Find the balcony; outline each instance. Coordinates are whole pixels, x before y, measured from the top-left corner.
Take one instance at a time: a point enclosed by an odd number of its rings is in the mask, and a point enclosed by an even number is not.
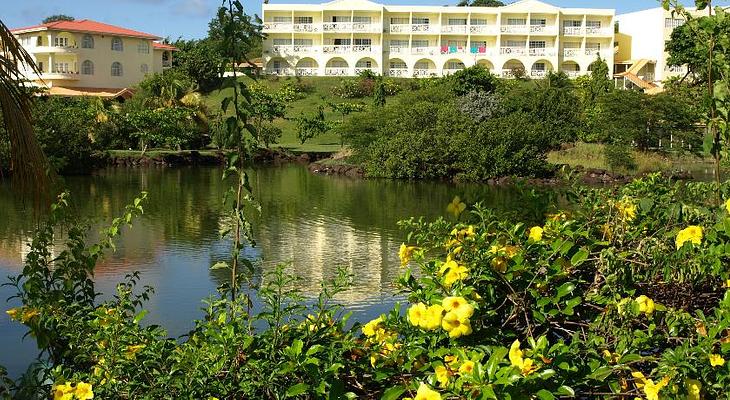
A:
[[[543,78],[547,76],[548,71],[546,70],[531,70],[530,73],[530,77],[535,78]]]
[[[292,31],[298,33],[317,33],[321,32],[322,28],[322,24],[307,23],[304,23],[300,24],[296,24],[292,25]]]
[[[599,48],[586,48],[584,52],[586,56],[594,56],[601,55],[601,52]]]
[[[594,36],[609,37],[614,35],[614,29],[610,28],[586,27],[585,31],[587,36]]]
[[[469,33],[477,35],[496,35],[499,31],[498,26],[488,25],[470,25],[469,28]]]
[[[563,51],[563,56],[566,58],[575,58],[580,56],[582,52],[582,48],[565,48]]]
[[[528,25],[504,25],[499,27],[502,34],[513,34],[524,35],[528,34],[530,30]]]
[[[411,24],[411,33],[437,33],[438,31],[438,27],[434,25],[428,24]]]
[[[470,53],[475,56],[490,56],[495,55],[495,52],[490,48],[482,46],[483,47],[473,47],[470,49]]]
[[[442,25],[441,28],[441,33],[450,34],[466,34],[467,32],[467,25]]]
[[[443,54],[466,54],[467,50],[465,46],[441,46],[440,49],[440,53]]]
[[[412,47],[411,50],[411,54],[414,55],[435,55],[440,54],[440,48],[434,47]]]
[[[376,23],[369,23],[354,22],[352,25],[352,32],[377,33],[382,33],[382,24]]]
[[[409,47],[407,46],[390,46],[389,48],[389,52],[392,54],[407,54],[409,49]]]
[[[352,52],[355,53],[372,53],[378,51],[380,47],[379,46],[365,45],[353,45],[352,48]]]
[[[322,46],[322,52],[326,54],[343,54],[350,53],[352,50],[352,46],[348,45],[324,45],[326,46]]]
[[[555,48],[529,48],[528,53],[529,56],[538,57],[552,57],[557,55],[557,52]]]
[[[353,26],[351,22],[326,22],[322,24],[322,30],[325,32],[348,32],[352,31]]]
[[[293,24],[290,22],[264,22],[262,28],[264,32],[291,32],[293,29]]]
[[[388,71],[388,76],[393,77],[408,77],[408,69],[406,68],[390,68]]]
[[[500,55],[513,55],[522,56],[527,55],[528,51],[529,50],[525,47],[501,47],[500,50]]]
[[[410,33],[411,31],[411,25],[409,24],[390,24],[389,27],[389,32],[392,33]]]
[[[305,67],[296,67],[295,72],[296,76],[315,76],[319,73],[317,68]]]
[[[570,78],[577,78],[577,77],[581,76],[582,73],[579,71],[564,71],[566,75]]]
[[[63,71],[53,71],[51,72],[43,72],[41,75],[41,79],[46,80],[79,80],[79,72]]]
[[[354,71],[355,75],[359,75],[364,72],[367,71],[369,71],[376,74],[379,72],[376,68],[370,67],[355,67]]]
[[[428,77],[433,77],[437,76],[437,70],[435,69],[426,69],[418,68],[413,70],[413,77],[419,78]]]
[[[443,71],[443,75],[446,76],[454,74],[464,69],[465,68],[444,68]]]
[[[584,32],[583,27],[564,27],[563,30],[563,35],[568,36],[583,36]]]
[[[264,72],[268,75],[284,76],[288,76],[292,75],[292,72],[290,68],[267,68]]]
[[[349,71],[348,68],[344,67],[329,67],[325,68],[325,75],[328,76],[347,76]]]
[[[48,53],[75,53],[79,50],[77,46],[37,46],[33,49],[33,53],[39,54]]]
[[[558,31],[557,26],[551,25],[546,26],[538,25],[531,25],[530,28],[530,34],[541,35],[550,35],[550,36],[559,34],[558,33]]]
[[[502,78],[506,78],[508,79],[515,78],[518,74],[517,70],[509,69],[505,69],[507,70],[502,70],[501,75]],[[520,71],[519,73],[520,75],[524,75],[522,72],[522,70],[518,70]]]

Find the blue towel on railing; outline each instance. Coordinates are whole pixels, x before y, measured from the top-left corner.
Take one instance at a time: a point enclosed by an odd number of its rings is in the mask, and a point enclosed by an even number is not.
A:
[[[456,53],[457,51],[457,47],[455,46],[449,46],[449,53]]]
[[[477,48],[479,47],[471,47],[470,52],[473,54],[477,54],[479,49]]]

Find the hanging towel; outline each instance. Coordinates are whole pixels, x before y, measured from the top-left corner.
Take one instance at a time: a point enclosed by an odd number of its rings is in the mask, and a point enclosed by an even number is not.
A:
[[[444,54],[448,53],[449,49],[449,47],[447,46],[442,46],[441,49],[441,53]]]
[[[486,53],[486,48],[485,46],[481,46],[480,48],[479,46],[478,52],[481,53]]]
[[[449,53],[456,53],[457,49],[456,46],[449,46]]]
[[[475,47],[471,47],[470,53],[475,54],[479,52],[480,48]]]

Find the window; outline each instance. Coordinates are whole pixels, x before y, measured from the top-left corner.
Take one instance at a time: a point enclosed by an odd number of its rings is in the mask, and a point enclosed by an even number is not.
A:
[[[311,39],[294,39],[294,45],[297,46],[312,46],[313,44],[313,40]]]
[[[563,22],[563,26],[567,28],[575,27],[577,28],[582,26],[582,21],[580,20],[564,20]]]
[[[368,16],[354,16],[353,18],[353,22],[358,23],[368,23],[368,24],[372,22],[372,18]]]
[[[42,46],[43,44],[43,40],[42,36],[38,36],[36,40],[36,46]]]
[[[351,42],[349,38],[347,39],[334,39],[334,45],[348,46],[352,43]]]
[[[586,49],[593,50],[600,50],[601,48],[601,44],[599,43],[592,43],[588,42],[590,43],[586,43]]]
[[[534,64],[533,65],[531,69],[533,70],[531,71],[545,71],[546,69],[546,64],[542,62],[539,62]]]
[[[294,22],[297,24],[312,24],[313,22],[313,17],[309,16],[305,16],[301,17],[295,17]]]
[[[53,71],[51,72],[58,73],[69,73],[70,71],[70,67],[69,63],[54,63],[53,66]]]
[[[291,39],[273,39],[273,45],[276,46],[288,46],[292,44]]]
[[[44,72],[44,64],[41,60],[39,63],[38,61],[38,65],[39,71]]]
[[[332,22],[349,22],[351,21],[351,17],[349,16],[332,16]]]
[[[114,37],[116,38],[112,38],[111,45],[111,50],[114,51],[123,51],[123,44],[122,39],[118,38]]]
[[[465,41],[453,40],[448,40],[447,42],[447,46],[450,47],[454,47],[461,48],[466,46],[466,42]]]
[[[507,25],[512,26],[526,25],[526,19],[522,18],[508,18],[507,23]]]
[[[530,20],[530,24],[533,26],[546,26],[546,19],[544,18],[533,18]]]
[[[482,47],[486,48],[487,46],[487,42],[485,41],[471,41],[471,47],[474,48],[478,48]]]
[[[581,47],[581,43],[579,42],[564,42],[564,48],[569,49],[578,49]]]
[[[414,65],[414,69],[421,70],[427,70],[431,68],[431,66],[428,62],[424,61],[419,61]]]
[[[123,71],[122,64],[118,62],[113,62],[111,66],[111,75],[114,76],[121,76],[123,75]]]
[[[276,23],[290,23],[291,21],[291,17],[283,16],[274,16],[273,18],[273,22]]]
[[[409,43],[408,40],[390,40],[390,47],[399,47],[397,48],[404,47],[408,47]]]
[[[87,34],[83,36],[82,41],[82,48],[94,49],[94,40],[93,36]]]
[[[427,17],[413,17],[412,20],[412,24],[416,24],[427,25],[430,23],[430,19]]]
[[[399,60],[395,61],[390,61],[390,69],[407,69],[407,65],[402,61]]]
[[[390,18],[390,24],[394,25],[401,24],[409,24],[409,19],[406,17],[394,17]]]
[[[462,62],[458,61],[449,61],[447,64],[446,69],[453,70],[457,69],[461,69],[465,68],[465,66]]]
[[[447,22],[447,25],[451,25],[452,26],[456,25],[457,26],[462,25],[466,25],[467,24],[467,20],[464,18],[465,19],[455,18],[449,18]]]
[[[146,74],[148,73],[149,69],[148,64],[141,64],[140,69],[141,73]]]
[[[587,22],[586,20],[586,26],[590,28],[601,28],[602,24],[601,21],[592,20],[588,20]]]
[[[529,48],[537,48],[542,49],[546,48],[546,42],[544,41],[535,41],[531,40],[529,43]]]
[[[371,46],[371,39],[367,38],[368,39],[362,38],[355,38],[354,41],[354,45],[357,46]]]
[[[306,59],[301,61],[297,64],[298,69],[299,68],[316,68],[316,66],[313,60],[309,59]]]
[[[471,25],[488,25],[488,23],[487,19],[478,19],[472,18],[471,21]]]
[[[525,47],[525,42],[523,41],[511,40],[507,40],[506,43],[506,47]]]
[[[149,43],[145,41],[138,43],[137,50],[138,48],[138,53],[143,54],[149,54]]]
[[[373,66],[373,65],[372,61],[368,60],[361,60],[357,62],[356,67],[363,68],[372,68]]]
[[[665,21],[665,28],[673,29],[678,27],[684,24],[685,20],[684,19],[670,18],[666,18]]]
[[[412,43],[412,47],[428,47],[429,43],[428,40],[413,40]]]
[[[68,38],[66,37],[55,37],[54,40],[54,46],[59,47],[68,47]]]
[[[89,60],[86,60],[82,63],[81,68],[81,74],[86,75],[93,75],[94,73],[94,66],[93,62]]]

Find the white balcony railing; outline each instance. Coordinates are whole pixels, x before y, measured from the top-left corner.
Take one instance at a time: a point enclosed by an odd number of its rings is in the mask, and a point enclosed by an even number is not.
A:
[[[516,70],[510,69],[505,69],[507,70],[502,70],[501,75],[504,78],[514,78],[517,74]]]
[[[582,75],[580,71],[564,71],[566,75],[570,78],[576,78]]]
[[[352,48],[352,52],[355,53],[370,53],[374,51],[375,46],[369,45],[353,45]]]
[[[55,70],[50,72],[45,72],[41,74],[41,78],[47,80],[79,80],[79,73],[75,72],[59,70]]]
[[[440,48],[434,47],[412,47],[411,50],[411,54],[414,55],[435,55],[440,54]]]
[[[406,47],[398,46],[390,46],[389,48],[389,52],[393,54],[406,54],[408,51],[409,47],[405,46]]]
[[[454,33],[465,34],[467,31],[467,25],[442,25],[441,28],[441,33]]]
[[[348,74],[348,68],[342,67],[329,67],[325,68],[325,75],[328,76],[347,76]]]
[[[449,46],[445,45],[440,47],[440,53],[443,54],[466,54],[467,52],[467,47],[463,46]]]
[[[530,72],[530,76],[534,78],[544,78],[547,74],[548,71],[544,70],[531,70]]]
[[[388,71],[388,76],[393,77],[407,77],[408,75],[408,69],[406,68],[390,68]]]
[[[322,46],[322,52],[328,54],[344,54],[349,53],[351,52],[352,46],[348,45],[324,45],[326,46]]]
[[[578,57],[581,55],[582,49],[578,48],[565,48],[563,51],[563,56],[567,58],[571,58]]]
[[[614,32],[612,28],[586,27],[585,31],[587,36],[612,36]]]
[[[352,22],[352,32],[366,32],[375,33],[382,32],[382,24],[370,23]]]
[[[437,76],[437,70],[435,69],[430,69],[414,68],[413,73],[413,77],[430,77]]]
[[[530,28],[530,34],[556,35],[558,31],[557,26],[551,25],[541,26],[543,25],[531,25]]]
[[[549,57],[557,55],[557,52],[555,48],[529,48],[528,54],[529,56],[544,57]]]
[[[410,24],[390,24],[389,27],[389,32],[392,33],[410,33]]]
[[[264,22],[262,27],[264,32],[290,32],[293,28],[293,24],[290,22]]]
[[[323,31],[328,32],[347,32],[351,31],[353,26],[351,22],[326,22],[322,24]]]
[[[296,76],[315,76],[319,73],[317,68],[307,67],[297,67],[295,70]]]
[[[476,56],[491,56],[496,55],[494,49],[487,47],[472,47],[470,50],[470,54]]]
[[[72,46],[74,45],[66,46],[58,46],[52,45],[54,46],[36,46],[33,50],[34,53],[72,53],[78,51],[78,46]]]
[[[269,75],[286,76],[290,76],[292,73],[290,68],[267,68],[265,72]]]
[[[433,33],[437,32],[438,28],[437,26],[429,24],[411,24],[411,32],[414,33]]]
[[[593,56],[600,55],[601,53],[600,49],[596,48],[586,48],[584,53],[588,56]]]
[[[564,27],[563,30],[563,35],[568,36],[583,36],[584,32],[583,27]]]
[[[525,34],[529,33],[529,27],[526,25],[504,25],[500,27],[500,29],[501,33],[506,34]]]
[[[373,73],[377,73],[378,72],[376,68],[370,67],[355,67],[354,71],[355,73],[355,75],[359,75],[364,72],[367,71],[369,71]]]
[[[451,75],[459,71],[465,69],[463,68],[444,68],[443,71],[443,75],[446,76]]]
[[[501,47],[500,50],[500,54],[503,55],[527,55],[527,51],[528,49],[524,47]]]
[[[497,34],[499,30],[497,26],[491,25],[472,25],[468,27],[471,34],[476,34],[495,35]]]
[[[322,29],[322,24],[306,23],[302,23],[298,24],[294,24],[291,29],[295,32],[302,33],[316,33],[321,31]]]

